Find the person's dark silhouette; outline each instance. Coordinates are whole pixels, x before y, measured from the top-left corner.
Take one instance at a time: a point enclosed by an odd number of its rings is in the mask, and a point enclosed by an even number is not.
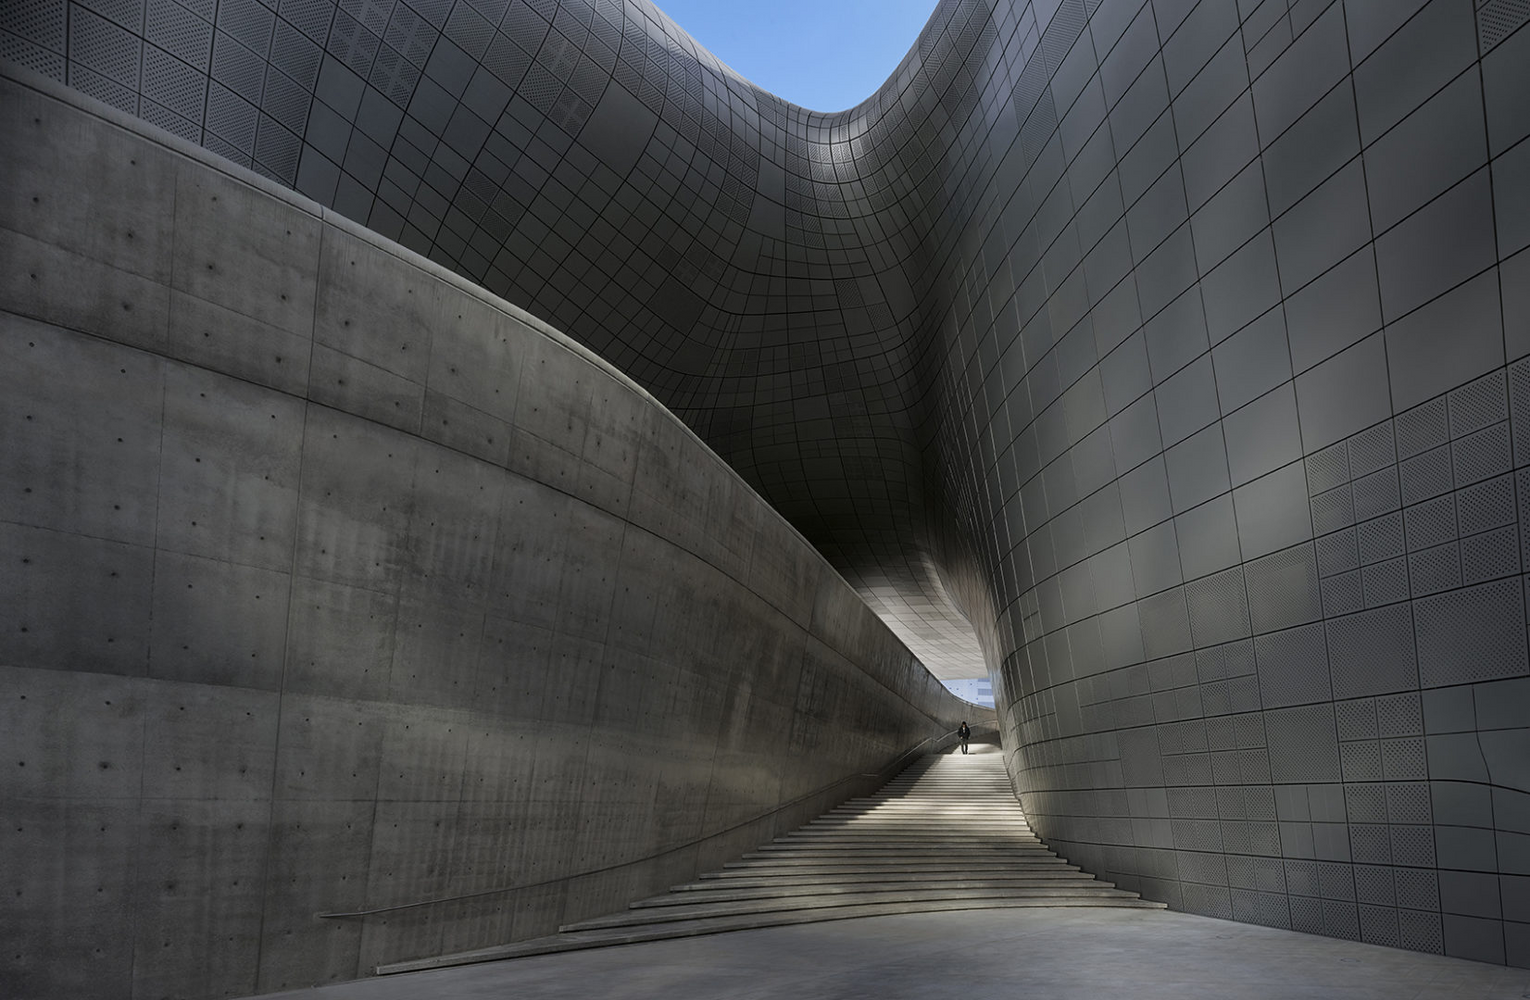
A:
[[[961,752],[966,755],[969,751],[970,728],[965,720],[963,720],[958,730],[958,734],[961,742]]]

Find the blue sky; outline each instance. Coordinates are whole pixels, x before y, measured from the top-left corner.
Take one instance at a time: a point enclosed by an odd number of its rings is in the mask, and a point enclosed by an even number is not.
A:
[[[868,97],[891,73],[915,41],[936,5],[936,0],[654,0],[662,10],[716,56],[746,78],[785,99],[817,111],[843,111]]]

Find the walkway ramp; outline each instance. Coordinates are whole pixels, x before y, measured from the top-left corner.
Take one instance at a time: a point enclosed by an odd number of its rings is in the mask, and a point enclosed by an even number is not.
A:
[[[1013,907],[1165,907],[1088,875],[1055,854],[1033,834],[1011,790],[998,748],[975,745],[973,754],[947,753],[919,759],[873,796],[851,800],[796,831],[665,894],[631,904],[627,911],[565,925],[557,935],[462,953],[380,966],[383,974],[735,930],[900,913]]]

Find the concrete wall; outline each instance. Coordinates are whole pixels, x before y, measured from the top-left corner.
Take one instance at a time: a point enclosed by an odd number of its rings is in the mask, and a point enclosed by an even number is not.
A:
[[[608,910],[723,861],[876,782],[861,776],[954,724],[962,710],[818,554],[670,413],[607,365],[512,307],[306,200],[43,79],[0,80],[0,260],[0,758],[0,994],[14,998],[238,995],[366,974],[374,964],[549,933],[560,923]],[[316,917],[531,884],[532,888],[350,919]]]
[[[1530,963],[1530,676],[1524,591],[1530,490],[1530,4],[1509,0],[945,0],[890,78],[855,109],[826,114],[790,105],[739,78],[643,0],[457,0],[353,17],[330,0],[206,7],[118,0],[97,15],[61,0],[37,0],[4,25],[11,50],[40,70],[260,170],[525,306],[619,365],[685,419],[811,539],[928,663],[957,676],[993,675],[1011,767],[1037,830],[1085,866],[1185,910],[1492,961]]]

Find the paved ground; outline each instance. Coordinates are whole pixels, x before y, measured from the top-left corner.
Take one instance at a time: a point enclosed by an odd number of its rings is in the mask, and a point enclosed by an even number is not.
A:
[[[492,997],[519,1000],[711,1000],[715,998],[817,1000],[987,1000],[994,997],[1034,1000],[1317,1000],[1519,1000],[1530,997],[1530,972],[1165,911],[1050,909],[908,914],[728,933],[410,974],[272,995],[309,1000],[485,1000]]]

